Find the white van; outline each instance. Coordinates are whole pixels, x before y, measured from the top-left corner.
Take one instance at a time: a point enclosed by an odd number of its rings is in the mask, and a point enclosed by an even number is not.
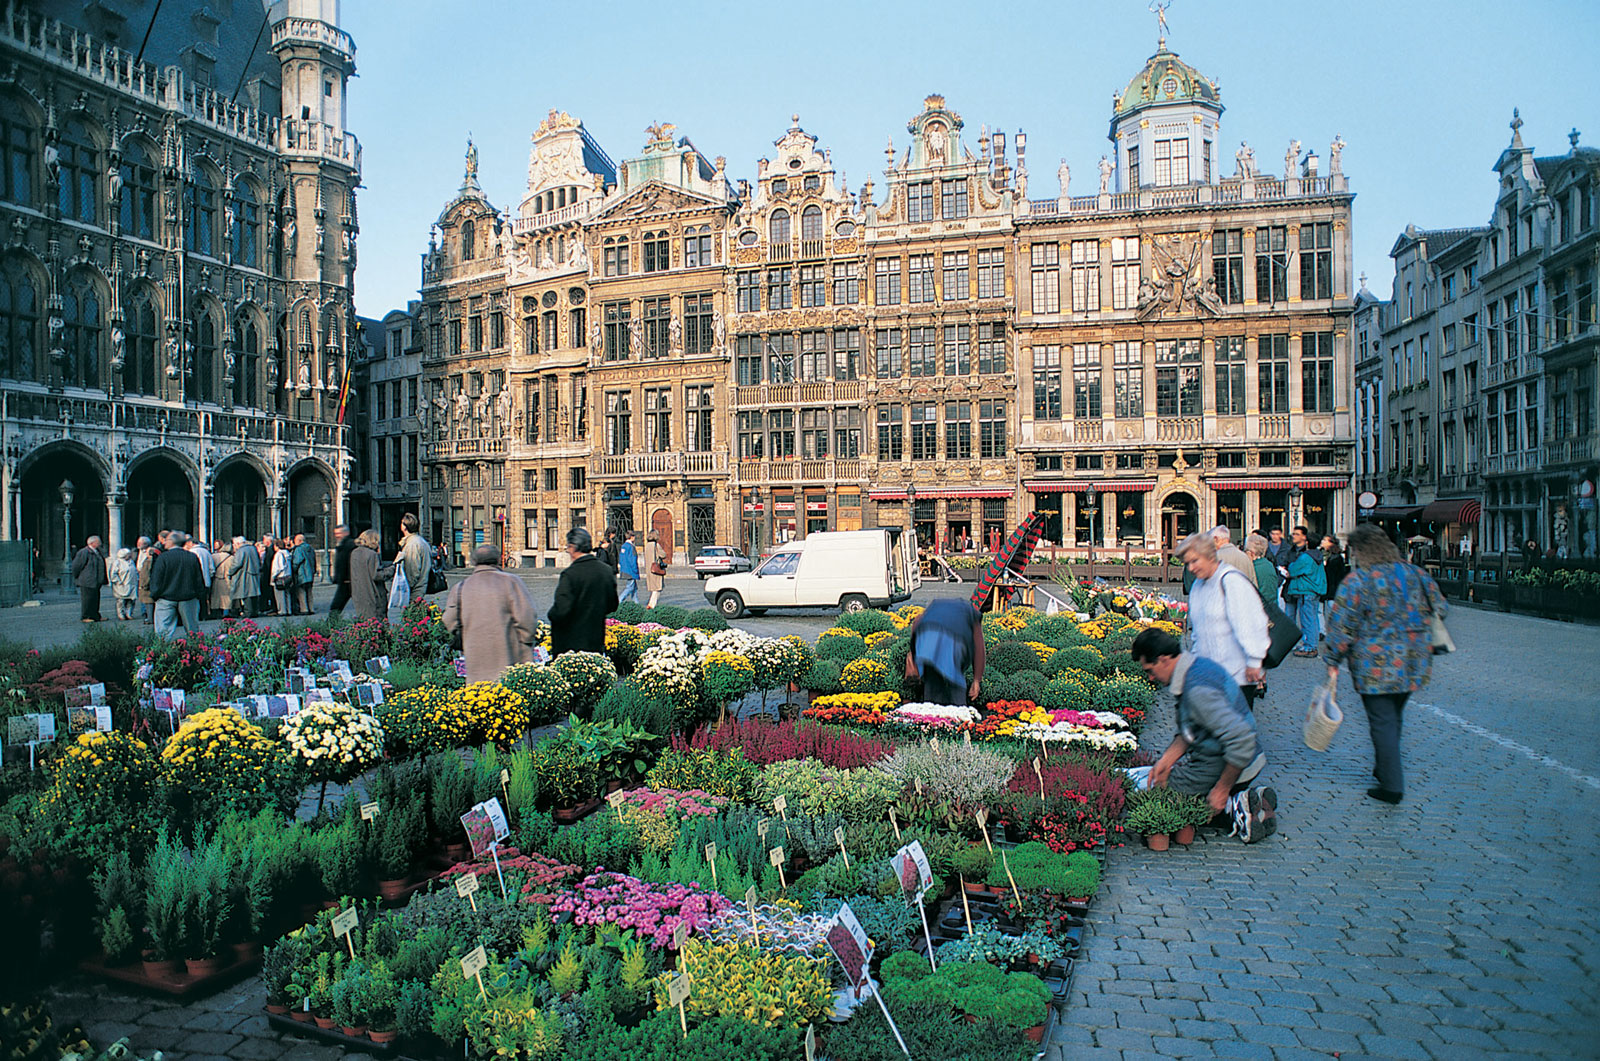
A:
[[[845,612],[856,612],[871,606],[888,606],[908,599],[921,582],[914,534],[893,526],[860,531],[818,532],[782,545],[753,571],[713,577],[704,588],[705,597],[727,618],[736,618],[747,611],[758,616],[770,608],[839,608]]]

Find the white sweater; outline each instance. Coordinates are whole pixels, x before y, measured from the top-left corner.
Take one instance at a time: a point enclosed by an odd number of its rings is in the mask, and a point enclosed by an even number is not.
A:
[[[1189,590],[1188,649],[1196,655],[1216,662],[1242,686],[1246,669],[1260,667],[1269,646],[1266,615],[1257,590],[1241,572],[1225,563],[1220,564],[1211,578],[1197,580]]]

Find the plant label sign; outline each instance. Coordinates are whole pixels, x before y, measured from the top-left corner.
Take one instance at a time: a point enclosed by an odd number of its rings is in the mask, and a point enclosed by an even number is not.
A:
[[[106,692],[105,683],[90,683],[79,685],[64,691],[64,704],[69,712],[74,708],[100,704],[104,704]]]
[[[335,677],[342,679],[347,685],[354,682],[354,675],[350,663],[346,660],[334,660],[329,662],[328,673],[330,678]]]
[[[478,876],[474,873],[463,873],[456,877],[454,885],[458,897],[469,898],[479,891],[480,883]],[[475,908],[475,901],[472,906]]]
[[[774,867],[781,867],[785,860],[785,855],[783,847],[779,846],[772,848],[769,852],[769,863]]]
[[[154,710],[165,715],[169,724],[169,734],[175,735],[178,728],[179,720],[185,716],[185,691],[181,689],[173,689],[155,688],[152,693],[152,702]]]
[[[13,716],[8,719],[7,740],[13,744],[36,743],[54,741],[56,734],[56,720],[53,713],[35,713]]]
[[[486,993],[481,974],[488,964],[486,952],[481,944],[459,961],[462,969],[464,978],[469,976],[475,978],[480,990],[480,997],[486,999]]]
[[[718,848],[716,843],[713,841],[706,844],[704,850],[705,856],[708,863],[714,864],[717,858]]]
[[[459,819],[468,837],[474,859],[479,858],[502,840],[509,836],[509,826],[498,796],[477,804]]]
[[[909,895],[916,895],[919,899],[933,883],[933,876],[930,863],[920,841],[915,840],[899,849],[893,857],[891,863],[904,891]]]
[[[672,946],[674,950],[681,951],[688,937],[689,931],[689,925],[687,921],[679,921],[673,930],[672,937]]]
[[[88,703],[75,706],[69,706],[67,710],[69,734],[74,736],[94,731],[110,731],[112,727],[111,710],[107,704]]]
[[[847,903],[842,903],[838,912],[827,924],[826,941],[830,950],[839,961],[850,986],[858,989],[866,979],[866,972],[872,956],[872,945],[865,930]]]
[[[379,813],[379,803],[374,801],[361,804],[360,811],[361,819],[365,821],[374,821]]]
[[[380,683],[374,682],[352,684],[349,689],[349,694],[353,706],[362,707],[374,707],[384,702],[383,687]]]
[[[680,974],[668,982],[668,997],[669,1005],[678,1008],[680,1015],[680,1024],[685,1039],[687,1035],[685,1004],[689,996],[691,987],[691,979],[689,974],[685,972]]]
[[[888,817],[898,842],[901,838],[901,833],[898,825],[896,808],[891,804],[888,808]]]
[[[606,801],[609,807],[614,810],[618,808],[626,801],[627,794],[622,788],[607,794]]]
[[[388,674],[392,664],[389,656],[385,655],[366,660],[364,665],[366,672],[370,675]]]
[[[757,890],[755,885],[750,885],[745,894],[745,901],[750,915],[753,937],[756,947],[760,946],[758,921],[756,913]]]
[[[355,906],[341,912],[332,919],[332,928],[336,938],[343,936],[349,949],[352,960],[356,958],[351,932],[359,925],[359,914]]]
[[[786,819],[787,798],[783,795],[779,795],[773,801],[773,806],[774,810]]]
[[[758,836],[764,843],[767,838],[770,827],[770,820],[764,817],[758,820],[757,827]]]
[[[806,1061],[815,1061],[816,1053],[816,1044],[815,1029],[813,1025],[808,1024],[804,1044]]]
[[[285,688],[287,692],[294,694],[304,694],[316,684],[315,679],[308,668],[292,667],[286,668]]]
[[[841,851],[845,867],[849,868],[850,864],[845,843],[845,833],[842,825],[834,829],[834,838]]]

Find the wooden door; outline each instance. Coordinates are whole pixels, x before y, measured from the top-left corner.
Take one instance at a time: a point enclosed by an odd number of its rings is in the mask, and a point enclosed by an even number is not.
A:
[[[665,554],[667,562],[671,564],[673,553],[673,517],[669,509],[659,508],[651,515],[651,530],[656,534],[658,543]]]

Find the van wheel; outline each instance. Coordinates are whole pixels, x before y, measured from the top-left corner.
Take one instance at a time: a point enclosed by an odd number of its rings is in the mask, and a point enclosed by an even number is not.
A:
[[[719,611],[726,619],[735,619],[741,616],[744,610],[742,599],[738,593],[733,591],[726,591],[718,595],[716,602]]]
[[[866,610],[869,605],[867,598],[859,594],[852,594],[842,598],[840,604],[841,612],[847,614],[856,613]]]

